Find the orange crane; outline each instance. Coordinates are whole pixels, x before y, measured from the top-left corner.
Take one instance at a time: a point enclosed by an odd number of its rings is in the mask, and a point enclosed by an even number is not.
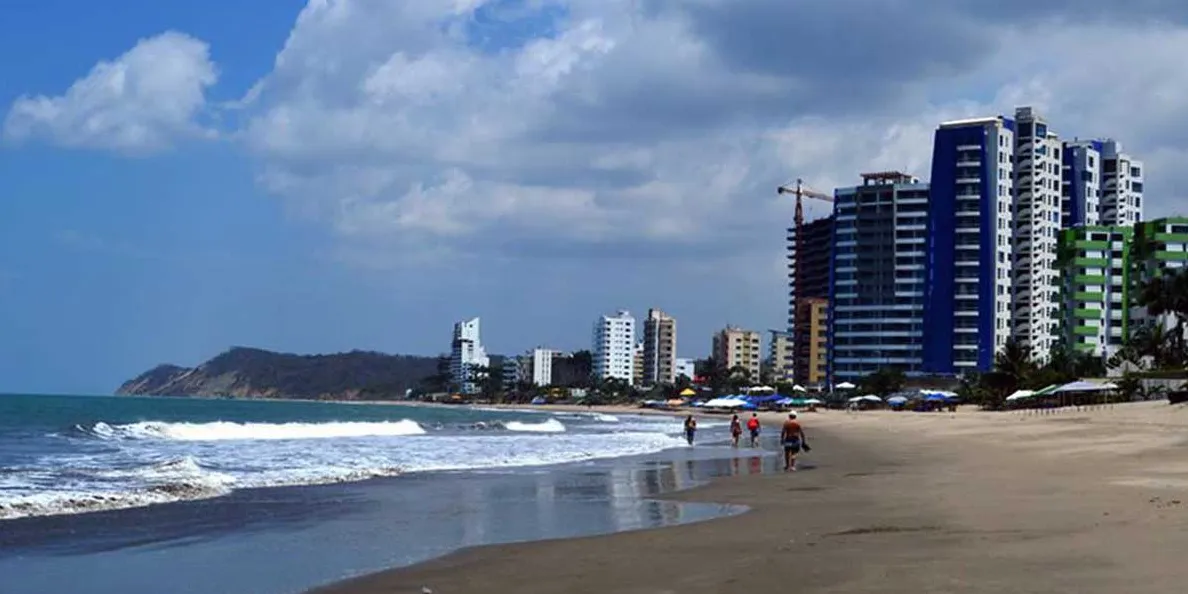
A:
[[[800,347],[802,341],[796,330],[801,327],[800,320],[803,314],[799,305],[800,298],[803,294],[801,258],[803,254],[803,227],[804,221],[802,200],[805,196],[831,203],[835,201],[832,196],[810,189],[803,184],[803,180],[798,178],[793,186],[789,184],[782,185],[777,188],[777,195],[790,194],[795,195],[794,231],[795,251],[793,277],[793,295],[792,314],[795,321],[793,329],[793,340],[794,358],[798,359]],[[807,377],[801,377],[801,369],[795,369],[799,365],[794,365],[794,380],[799,381],[807,381]]]

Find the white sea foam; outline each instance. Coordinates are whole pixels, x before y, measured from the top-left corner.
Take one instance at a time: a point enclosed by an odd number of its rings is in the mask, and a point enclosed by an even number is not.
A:
[[[119,424],[98,422],[46,438],[78,440],[75,449],[47,451],[44,457],[0,470],[0,519],[28,516],[69,514],[147,506],[177,501],[217,497],[238,489],[350,482],[411,472],[492,470],[569,463],[652,453],[681,446],[679,418],[626,416],[611,421],[608,415],[587,414],[578,418],[546,416],[539,422],[493,418],[480,422],[503,431],[466,431],[456,423],[419,424],[413,421],[297,423],[202,422],[191,423],[152,421]]]
[[[566,426],[556,419],[549,419],[539,423],[529,423],[514,421],[505,423],[504,426],[508,431],[523,432],[554,433],[566,432]]]
[[[412,419],[391,422],[284,423],[280,424],[223,422],[191,423],[144,422],[112,426],[102,422],[96,423],[91,430],[97,436],[112,439],[156,439],[189,441],[319,439],[353,437],[422,435],[426,431]]]

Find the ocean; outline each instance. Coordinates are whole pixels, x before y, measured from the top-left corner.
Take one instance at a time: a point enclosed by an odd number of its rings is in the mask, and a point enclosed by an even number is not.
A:
[[[32,396],[0,396],[0,577],[0,594],[31,592],[141,592],[286,594],[365,572],[415,563],[465,546],[592,534],[669,525],[738,513],[736,506],[663,502],[648,497],[692,486],[716,476],[771,470],[774,458],[758,452],[737,452],[726,446],[725,422],[703,423],[697,448],[685,445],[679,419],[659,416],[393,405],[179,398]],[[283,563],[285,571],[259,571]],[[71,580],[87,574],[86,587]]]

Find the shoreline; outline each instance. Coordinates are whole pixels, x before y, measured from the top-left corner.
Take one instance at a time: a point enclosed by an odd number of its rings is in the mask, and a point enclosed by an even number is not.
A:
[[[749,506],[743,515],[682,526],[575,539],[470,548],[417,565],[377,573],[310,591],[319,594],[363,594],[419,591],[508,593],[589,592],[717,592],[795,586],[800,592],[978,592],[1179,593],[1188,571],[1176,555],[1188,542],[1188,467],[1176,451],[1188,441],[1188,409],[1155,402],[1044,415],[945,413],[830,412],[801,416],[814,449],[802,472],[722,478],[698,488],[664,496],[667,500],[724,503]],[[783,416],[761,414],[767,428]],[[602,406],[582,411],[614,413]]]

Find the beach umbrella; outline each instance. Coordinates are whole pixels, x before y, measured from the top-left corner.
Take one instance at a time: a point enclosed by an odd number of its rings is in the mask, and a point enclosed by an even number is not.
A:
[[[870,394],[871,395],[865,395],[858,398],[862,401],[875,402],[884,402],[880,397],[876,395]]]
[[[692,396],[696,395],[696,393],[693,389],[689,388],[686,388],[680,392],[679,395],[682,396]]]
[[[1020,389],[1005,398],[1006,401],[1011,402],[1023,399],[1030,398],[1034,396],[1035,392],[1031,390]]]
[[[822,400],[815,398],[810,398],[803,401],[805,405],[816,405],[825,404]]]
[[[791,390],[798,392],[805,392],[807,391],[805,387],[798,385],[793,385]]]
[[[851,390],[856,388],[856,385],[849,382],[843,382],[836,385],[836,389],[845,390]]]
[[[903,404],[907,402],[909,398],[902,396],[894,396],[887,399],[887,402],[891,404]]]

